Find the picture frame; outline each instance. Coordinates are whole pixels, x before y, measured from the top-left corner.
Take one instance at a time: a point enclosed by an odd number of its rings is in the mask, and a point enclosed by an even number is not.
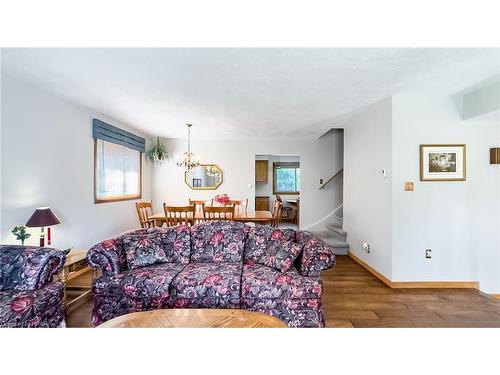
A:
[[[466,181],[466,144],[422,144],[420,147],[420,181]]]

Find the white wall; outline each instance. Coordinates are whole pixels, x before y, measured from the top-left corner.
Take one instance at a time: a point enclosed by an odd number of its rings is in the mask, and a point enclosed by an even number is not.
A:
[[[388,278],[392,278],[392,246],[391,233],[392,215],[391,174],[392,152],[391,148],[392,130],[392,100],[388,98],[370,106],[350,119],[344,130],[344,228],[348,234],[347,240],[350,245],[350,250],[353,254],[373,267]],[[362,246],[363,242],[368,242],[371,246],[371,253],[365,253]],[[387,169],[388,177],[384,178],[381,173],[382,169]]]
[[[500,168],[489,164],[489,148],[500,145],[500,115],[492,114],[462,120],[459,112],[450,95],[436,95],[426,93],[410,93],[393,97],[393,273],[393,280],[443,281],[480,281],[482,291],[500,291],[500,243],[498,235],[500,231],[500,186],[499,182]],[[419,182],[419,144],[467,144],[467,180],[463,182]],[[404,192],[404,181],[415,181],[415,192]],[[432,260],[424,257],[426,248],[432,249]]]
[[[352,118],[345,129],[344,220],[351,252],[393,281],[479,281],[481,290],[490,293],[500,293],[500,167],[489,164],[489,148],[500,145],[500,112],[492,113],[462,121],[461,114],[451,94],[447,95],[424,92],[403,94],[374,104]],[[467,145],[467,182],[419,182],[419,144],[463,143]],[[415,182],[415,192],[404,192],[405,181]],[[365,240],[373,246],[370,255],[363,251],[362,244]],[[426,248],[432,249],[432,259],[425,259]],[[388,178],[384,179],[380,172],[382,168],[388,168]]]
[[[16,225],[25,223],[37,206],[50,206],[63,223],[53,228],[53,246],[58,248],[77,247],[88,247],[108,237],[128,229],[139,226],[133,201],[98,204],[93,203],[93,158],[92,119],[95,117],[143,136],[145,135],[96,112],[59,98],[10,76],[3,75],[2,80],[2,143],[1,172],[2,176],[1,243],[16,243],[9,231]],[[145,163],[143,186],[143,199],[151,199],[151,178],[150,167]],[[39,230],[34,228],[33,234],[27,243],[37,245]]]
[[[336,139],[337,135],[324,137],[318,140],[312,139],[258,139],[236,140],[202,140],[196,139],[196,128],[193,127],[192,151],[201,157],[201,163],[216,164],[222,169],[224,176],[224,183],[216,190],[191,190],[184,182],[184,172],[182,168],[176,166],[175,160],[171,160],[163,165],[154,168],[153,179],[153,202],[155,206],[155,211],[161,211],[163,202],[174,205],[186,204],[189,198],[196,199],[211,199],[217,194],[226,193],[233,198],[249,198],[249,207],[254,209],[255,191],[255,161],[256,155],[280,154],[285,155],[299,155],[301,164],[301,226],[306,227],[330,213],[340,203],[331,198],[335,195],[334,189],[319,190],[319,178],[330,178],[341,161],[333,160],[332,156],[337,143]],[[175,154],[182,154],[186,148],[186,140],[168,139],[166,145],[171,157]]]

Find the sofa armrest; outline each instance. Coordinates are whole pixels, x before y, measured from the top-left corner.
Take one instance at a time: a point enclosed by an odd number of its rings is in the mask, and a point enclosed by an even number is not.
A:
[[[66,256],[62,251],[56,249],[50,248],[30,246],[17,246],[3,245],[0,250],[1,254],[0,266],[2,274],[2,290],[34,290],[39,289],[52,280],[53,276],[61,270],[64,264]]]
[[[297,232],[297,242],[303,244],[302,256],[300,260],[299,273],[304,276],[315,277],[319,277],[321,271],[329,269],[333,267],[335,263],[335,255],[332,248],[320,239],[309,233],[305,232]]]
[[[106,240],[92,247],[88,252],[86,258],[89,265],[94,269],[101,269],[102,271],[103,275],[111,275],[123,272],[124,254],[121,248],[121,242],[118,237],[113,239]]]

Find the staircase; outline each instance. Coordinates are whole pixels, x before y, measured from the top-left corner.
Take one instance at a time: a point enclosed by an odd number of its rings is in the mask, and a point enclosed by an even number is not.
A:
[[[347,233],[342,229],[343,225],[343,215],[342,204],[334,211],[319,223],[314,225],[308,229],[306,231],[318,237],[333,248],[336,255],[347,255],[349,249],[349,245],[346,241]]]

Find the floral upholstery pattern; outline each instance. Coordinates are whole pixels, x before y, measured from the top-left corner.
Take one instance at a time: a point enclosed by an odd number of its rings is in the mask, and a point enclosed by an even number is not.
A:
[[[183,271],[173,280],[171,287],[171,295],[173,300],[178,299],[203,299],[207,298],[211,299],[234,300],[238,301],[240,296],[241,276],[242,263],[227,263],[217,262],[215,263],[191,263],[185,267]]]
[[[147,231],[151,232],[157,230],[161,233],[162,244],[165,249],[168,263],[177,263],[188,264],[190,260],[191,244],[191,228],[186,225],[178,225],[180,226],[165,228],[152,228]]]
[[[162,245],[162,238],[156,233],[141,232],[143,233],[130,234],[123,236],[122,241],[126,255],[128,268],[133,269],[141,267],[148,266],[158,263],[166,263],[167,259],[165,250]]]
[[[56,249],[31,246],[2,245],[0,248],[0,291],[15,290],[32,290],[40,288],[51,280],[52,276],[61,270],[64,264],[65,258],[64,253]]]
[[[65,254],[61,251],[55,249],[31,246],[22,246],[0,245],[0,327],[58,327],[64,323],[64,310],[62,305],[63,291],[63,285],[58,282],[51,282],[53,276],[61,270],[65,261]]]
[[[93,291],[95,295],[118,296],[126,296],[132,298],[168,298],[169,294],[169,287],[172,280],[175,276],[181,272],[184,267],[182,264],[170,263],[155,265],[128,270],[116,275],[104,275],[94,280],[93,285]]]
[[[243,258],[243,252],[246,235],[244,223],[229,221],[210,221],[195,225],[191,228],[192,242],[191,262],[205,263],[218,262],[241,262]]]
[[[285,273],[272,268],[258,264],[246,263],[243,268],[241,297],[245,299],[320,299],[322,294],[322,283],[318,278],[310,277],[303,277],[294,267]]]
[[[245,245],[245,250],[244,257],[245,261],[251,260],[256,261],[262,256],[263,256],[267,249],[271,248],[275,245],[280,244],[284,241],[291,241],[295,239],[297,233],[292,229],[276,229],[269,226],[264,226],[260,225],[253,227],[247,227],[247,237]]]
[[[94,281],[93,288],[95,294],[91,325],[97,325],[115,317],[132,312],[164,308],[239,308],[263,312],[277,317],[292,327],[324,327],[324,320],[321,307],[322,284],[319,278],[319,271],[333,267],[335,260],[332,249],[309,233],[263,226],[249,227],[241,223],[226,221],[211,221],[188,227],[141,229],[137,238],[148,238],[155,235],[159,238],[165,252],[165,263],[156,264],[129,269],[123,245],[123,235],[94,246],[87,258],[91,267],[103,269],[103,276]],[[137,258],[147,257],[148,253],[136,253]],[[138,259],[137,265],[148,263]]]
[[[62,309],[63,287],[62,283],[57,282],[55,283],[50,283],[39,289],[33,290],[26,290],[7,292],[0,292],[0,327],[57,327],[63,322],[64,316]]]
[[[276,317],[286,323],[290,328],[321,328],[325,326],[323,313],[319,307],[317,308],[293,309],[280,305],[274,301],[265,301],[243,300],[241,308],[251,311],[259,311]],[[269,308],[265,305],[271,306],[276,304],[276,308]]]
[[[302,246],[292,241],[284,241],[286,242],[276,243],[272,244],[258,260],[257,262],[272,268],[274,268],[282,272],[287,272],[292,266],[295,260],[298,256],[302,249]]]
[[[307,232],[299,231],[297,234],[297,242],[303,245],[302,257],[300,261],[299,272],[300,270],[301,275],[315,277],[319,277],[321,271],[332,268],[335,263],[335,255],[332,248],[313,235]]]
[[[101,269],[103,274],[117,274],[127,269],[126,256],[123,246],[121,237],[106,240],[92,247],[87,254],[87,262],[93,269]]]

